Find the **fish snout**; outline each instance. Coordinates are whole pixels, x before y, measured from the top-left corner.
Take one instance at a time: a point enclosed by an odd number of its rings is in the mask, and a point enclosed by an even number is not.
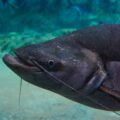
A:
[[[35,66],[34,65],[32,61],[32,59],[34,59],[29,53],[20,48],[16,49],[14,49],[14,52],[17,57],[22,61],[27,64],[31,66]]]

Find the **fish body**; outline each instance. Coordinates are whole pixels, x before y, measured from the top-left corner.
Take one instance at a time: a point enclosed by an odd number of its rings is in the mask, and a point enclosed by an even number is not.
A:
[[[51,91],[61,95],[67,98],[80,103],[94,108],[107,110],[111,111],[116,110],[120,110],[120,88],[118,87],[120,84],[119,78],[120,78],[119,74],[120,68],[115,66],[120,65],[120,63],[113,63],[113,61],[119,61],[120,59],[120,29],[120,25],[101,25],[99,26],[91,27],[76,31],[64,36],[53,39],[44,43],[36,44],[15,49],[14,51],[16,55],[16,57],[9,55],[4,56],[3,60],[7,66],[11,69],[18,75],[26,81],[30,82],[32,84],[37,86]]]

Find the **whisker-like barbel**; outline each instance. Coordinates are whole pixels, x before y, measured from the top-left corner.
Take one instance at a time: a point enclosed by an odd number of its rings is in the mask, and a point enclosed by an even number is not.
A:
[[[19,108],[21,104],[21,98],[22,86],[22,79],[21,77],[20,83],[19,96]]]

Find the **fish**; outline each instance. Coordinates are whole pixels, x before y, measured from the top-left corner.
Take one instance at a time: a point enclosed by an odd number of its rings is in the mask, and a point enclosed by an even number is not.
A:
[[[34,44],[14,49],[14,53],[16,54],[16,58],[9,54],[6,54],[3,58],[4,63],[19,76],[26,81],[34,85],[58,94],[78,103],[97,109],[100,109],[110,111],[119,111],[120,109],[120,77],[119,73],[120,69],[120,62],[119,63],[120,57],[119,47],[120,45],[120,24],[113,24],[109,25],[102,25],[89,27],[79,30],[73,32],[63,36],[58,37],[43,43]]]

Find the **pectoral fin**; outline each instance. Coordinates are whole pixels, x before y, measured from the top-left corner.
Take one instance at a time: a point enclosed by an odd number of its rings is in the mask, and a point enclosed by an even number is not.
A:
[[[92,78],[91,78],[83,90],[83,93],[84,91],[86,95],[88,95],[92,93],[99,88],[104,81],[106,79],[107,75],[102,66],[98,65],[98,69],[94,74]]]

